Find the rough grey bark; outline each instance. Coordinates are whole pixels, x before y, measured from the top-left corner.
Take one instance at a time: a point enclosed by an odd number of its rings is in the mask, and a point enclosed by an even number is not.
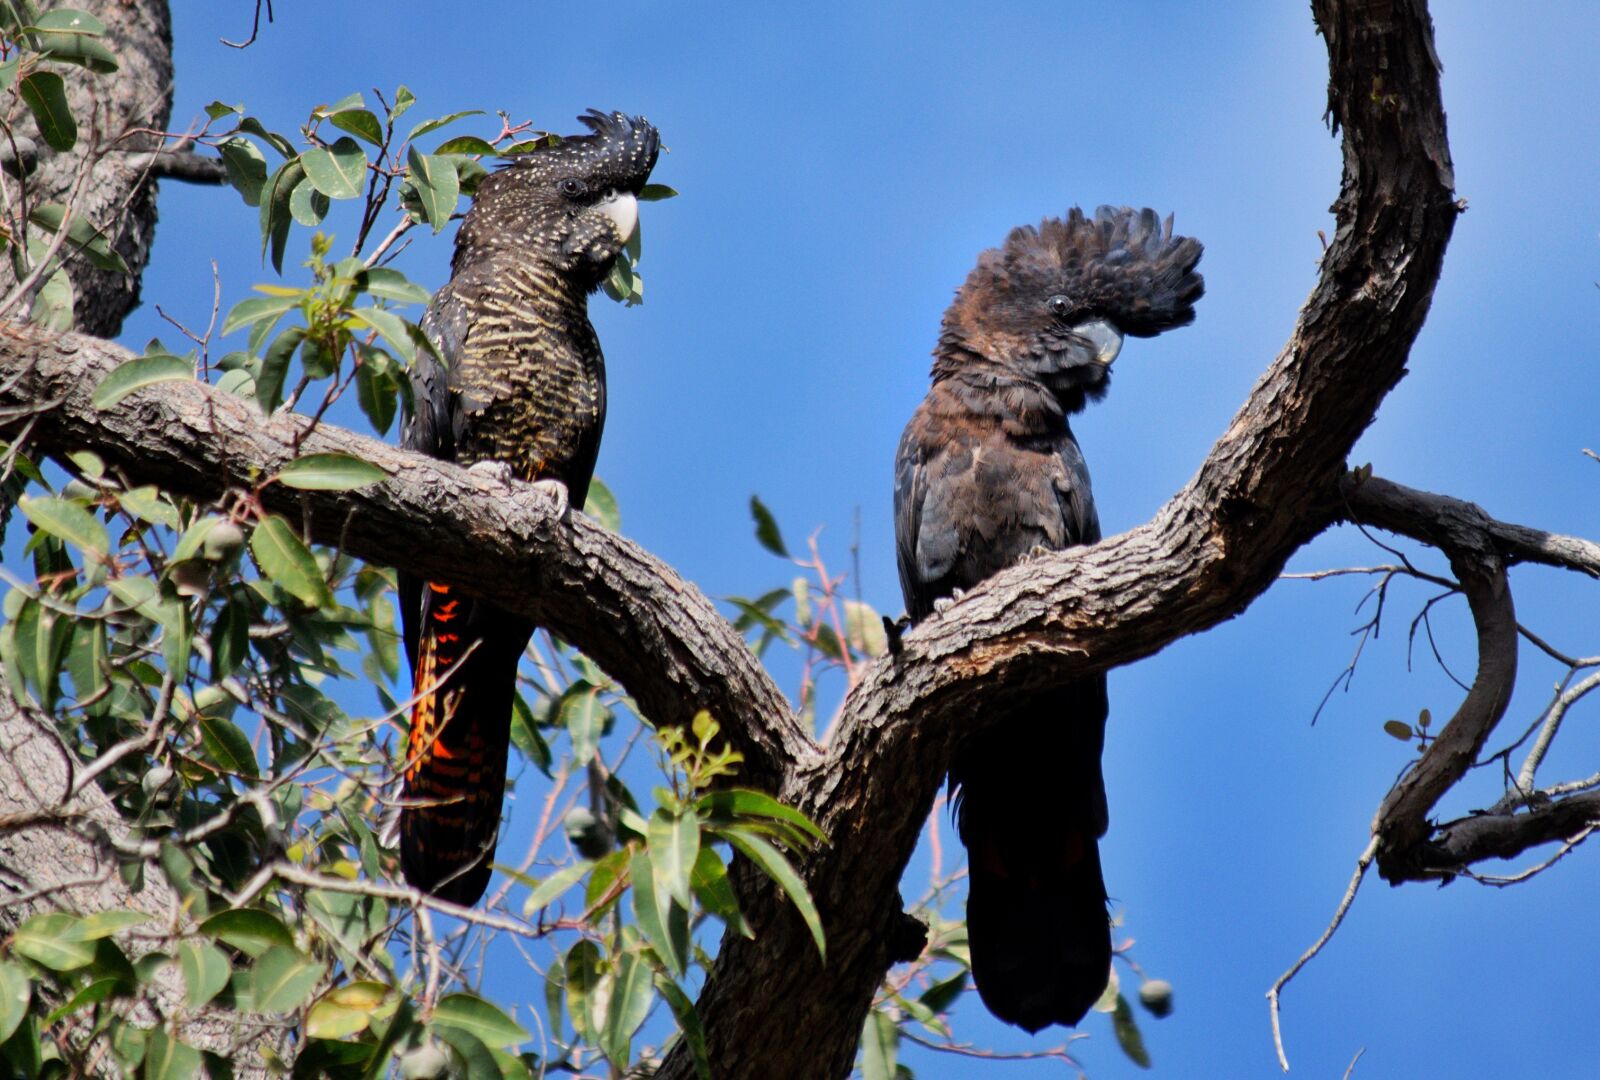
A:
[[[304,417],[263,418],[248,404],[196,384],[162,383],[101,414],[88,403],[98,379],[127,353],[93,338],[0,328],[0,428],[30,426],[30,446],[55,453],[86,446],[132,479],[207,500],[274,472],[299,452],[347,451],[384,467],[390,479],[354,493],[298,492],[270,483],[259,492],[266,506],[354,555],[457,586],[533,618],[584,650],[621,682],[655,723],[679,724],[708,707],[747,758],[747,776],[817,817],[832,839],[801,865],[827,929],[826,966],[792,908],[763,880],[741,881],[745,913],[757,937],[725,939],[699,1003],[716,1076],[808,1077],[845,1075],[874,989],[906,935],[896,886],[955,744],[1015,694],[1148,656],[1174,640],[1235,616],[1269,586],[1295,549],[1337,519],[1362,520],[1440,545],[1455,558],[1485,642],[1479,694],[1461,706],[1465,744],[1479,747],[1511,672],[1496,668],[1511,611],[1501,563],[1529,559],[1594,573],[1600,562],[1596,545],[1495,522],[1465,504],[1346,474],[1345,456],[1397,380],[1427,311],[1457,211],[1428,13],[1420,0],[1317,0],[1312,7],[1330,53],[1329,119],[1345,140],[1337,229],[1293,334],[1191,481],[1149,523],[1096,545],[1051,555],[1000,575],[903,637],[898,652],[873,664],[849,696],[830,744],[815,744],[740,638],[697,591],[640,548],[577,515],[560,522],[540,495],[326,426],[307,435]],[[1445,754],[1400,787],[1376,825],[1395,870],[1432,866],[1426,814],[1456,763]],[[1577,816],[1511,822],[1525,835],[1548,839],[1574,835],[1585,803]],[[1507,846],[1508,830],[1474,842],[1461,822],[1437,842]],[[661,1067],[661,1077],[691,1077],[694,1069],[682,1047]]]
[[[149,913],[151,922],[117,937],[133,959],[159,948],[171,949],[167,934],[182,934],[190,924],[177,893],[150,867],[140,890],[130,889],[120,877],[111,839],[129,840],[129,829],[110,800],[95,784],[79,785],[75,755],[60,741],[50,717],[19,707],[0,680],[0,925],[16,926],[37,913],[65,911],[84,915],[115,908]],[[263,1047],[284,1051],[288,1033],[282,1025],[243,1017],[218,1007],[190,1011],[183,1006],[185,986],[174,964],[156,975],[152,995],[154,1008],[142,1001],[131,1006],[131,1015],[143,1026],[154,1026],[164,1017],[173,1018],[173,1033],[192,1047],[216,1053],[233,1062],[238,1078],[261,1078],[267,1076]],[[80,1023],[54,1033],[69,1042],[88,1033]]]
[[[70,5],[90,12],[106,25],[105,43],[121,64],[117,73],[98,77],[79,68],[55,65],[66,78],[68,99],[80,130],[76,146],[64,153],[53,152],[39,134],[31,114],[12,95],[7,98],[14,106],[5,119],[11,134],[0,133],[0,142],[31,142],[38,166],[23,182],[5,175],[9,226],[20,237],[22,209],[51,201],[70,206],[74,216],[87,220],[108,237],[131,271],[126,274],[97,270],[80,257],[69,258],[66,266],[75,291],[75,326],[84,332],[107,337],[119,332],[124,317],[138,302],[140,277],[148,260],[156,219],[156,184],[150,175],[148,151],[156,149],[171,117],[173,75],[170,16],[166,0],[76,0]],[[0,261],[0,296],[9,292],[19,279],[10,259]],[[12,316],[26,316],[26,304]],[[79,183],[87,167],[88,180]]]

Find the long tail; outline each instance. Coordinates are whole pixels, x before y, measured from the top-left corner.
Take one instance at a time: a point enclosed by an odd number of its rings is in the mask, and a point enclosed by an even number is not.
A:
[[[409,804],[401,811],[399,826],[402,873],[408,882],[441,898],[468,906],[478,901],[487,885],[497,838],[506,774],[511,714],[518,662],[534,628],[532,624],[489,604],[453,594],[448,586],[402,581],[407,643],[413,667],[415,694],[407,749],[403,796]]]
[[[1110,923],[1097,843],[1107,827],[1106,799],[1100,763],[1107,709],[1104,676],[1096,676],[1044,694],[1021,715],[1002,722],[961,749],[951,771],[951,784],[958,789],[958,827],[969,854],[968,932],[974,980],[985,1006],[999,1018],[1033,1032],[1053,1023],[1075,1025],[1098,999],[1107,984],[1111,958]]]

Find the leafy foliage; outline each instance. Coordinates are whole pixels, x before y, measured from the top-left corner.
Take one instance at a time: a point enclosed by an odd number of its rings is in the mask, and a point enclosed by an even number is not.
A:
[[[21,446],[3,447],[3,484],[27,525],[31,579],[11,581],[0,627],[0,671],[12,696],[53,717],[57,735],[131,828],[111,841],[123,882],[166,881],[182,904],[177,917],[131,909],[34,915],[0,944],[0,1068],[30,1076],[69,1072],[102,1053],[127,1073],[229,1076],[229,1064],[190,1038],[188,1022],[220,1013],[247,1027],[293,1031],[261,1052],[293,1061],[294,1075],[512,1077],[629,1066],[656,1059],[663,1041],[684,1040],[704,1077],[710,1070],[693,998],[721,930],[752,936],[728,871],[736,853],[788,896],[826,959],[822,921],[794,861],[827,839],[802,813],[738,782],[740,759],[705,712],[686,729],[650,730],[618,686],[590,660],[551,637],[536,638],[517,696],[511,734],[525,766],[512,777],[543,810],[522,855],[478,913],[446,907],[403,887],[377,821],[393,811],[406,711],[391,573],[303,541],[294,523],[263,510],[267,485],[342,491],[385,480],[376,465],[339,455],[300,455],[270,475],[237,478],[225,499],[208,506],[125,481],[90,452],[41,470]],[[373,430],[386,434],[409,404],[405,370],[429,344],[415,321],[430,296],[391,264],[410,232],[442,233],[495,161],[558,138],[502,117],[493,137],[458,133],[476,110],[417,120],[405,86],[315,107],[292,136],[235,105],[212,103],[198,143],[214,148],[260,230],[262,258],[283,275],[296,225],[310,232],[301,276],[258,285],[215,328],[236,347],[217,351],[209,330],[185,353],[157,340],[95,388],[95,405],[110,410],[159,382],[199,377],[268,411],[293,408],[318,423],[349,389]],[[758,542],[800,569],[789,585],[728,603],[759,654],[781,641],[802,656],[798,708],[812,726],[830,678],[849,686],[895,631],[825,566],[815,536],[793,557],[771,510],[751,497]],[[867,1077],[910,1077],[898,1054],[903,1038],[950,1046],[949,1010],[971,983],[956,879],[938,870],[915,911],[930,927],[923,956],[889,974],[862,1032],[862,1069]],[[99,74],[117,69],[99,23],[85,13],[0,0],[0,93],[12,93],[56,152],[78,145],[60,64]],[[76,255],[104,269],[126,269],[104,236],[65,206],[34,206],[26,235],[0,238],[36,287],[31,318],[68,328],[74,299],[60,260]],[[543,1009],[507,1010],[474,992],[474,971],[492,934],[542,948]],[[614,300],[642,302],[637,233],[603,285]],[[1131,1010],[1113,982],[1103,1006],[1130,1058],[1144,1054]],[[586,510],[613,529],[620,524],[615,498],[596,481]],[[349,217],[355,242],[340,256],[330,226]],[[677,194],[652,183],[644,201]]]

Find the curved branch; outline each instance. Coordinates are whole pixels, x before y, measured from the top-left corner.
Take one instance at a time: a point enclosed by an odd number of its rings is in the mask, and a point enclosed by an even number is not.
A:
[[[259,494],[264,506],[305,527],[309,537],[364,559],[455,585],[535,620],[583,650],[625,686],[652,722],[685,725],[700,708],[739,722],[723,724],[746,758],[747,776],[776,789],[779,776],[816,753],[784,697],[739,636],[697,589],[639,547],[577,514],[555,522],[550,502],[529,486],[507,484],[325,424],[306,435],[307,418],[286,412],[266,420],[251,403],[198,382],[168,382],[139,392],[104,412],[91,403],[93,391],[107,372],[132,354],[97,338],[0,325],[0,431],[32,421],[31,443],[54,453],[92,447],[115,471],[203,501],[274,475],[298,453],[346,453],[366,460],[389,472],[390,480],[352,492],[311,492],[268,483]]]
[[[1490,545],[1510,563],[1529,562],[1575,571],[1600,578],[1600,544],[1585,539],[1551,533],[1494,519],[1473,503],[1443,495],[1424,492],[1373,476],[1362,480],[1349,473],[1340,481],[1348,520],[1385,529],[1444,550]]]
[[[1394,883],[1419,876],[1425,856],[1419,849],[1432,830],[1426,816],[1440,798],[1469,770],[1509,703],[1517,670],[1518,632],[1513,603],[1504,565],[1497,553],[1477,547],[1445,549],[1470,606],[1478,636],[1478,675],[1452,718],[1429,745],[1419,762],[1395,785],[1378,810],[1371,832],[1379,839],[1378,862],[1380,875]]]

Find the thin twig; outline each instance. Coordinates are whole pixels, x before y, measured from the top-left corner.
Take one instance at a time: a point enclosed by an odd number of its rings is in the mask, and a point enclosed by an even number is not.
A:
[[[1600,822],[1591,822],[1578,833],[1568,839],[1556,853],[1542,863],[1510,876],[1483,875],[1470,871],[1465,871],[1466,875],[1481,884],[1504,887],[1525,881],[1548,869],[1586,840],[1600,826]]]
[[[1352,904],[1363,879],[1375,858],[1379,841],[1375,835],[1369,841],[1357,862],[1356,868],[1331,920],[1315,943],[1286,971],[1274,983],[1267,993],[1275,1049],[1281,1069],[1286,1073],[1289,1069],[1281,1033],[1280,1016],[1280,992],[1297,973],[1322,950],[1340,926]]]
[[[1545,758],[1567,712],[1573,704],[1600,686],[1600,672],[1584,679],[1558,696],[1549,709],[1537,737],[1524,762],[1517,779],[1517,787],[1523,791],[1531,790],[1534,784],[1535,773]]]

